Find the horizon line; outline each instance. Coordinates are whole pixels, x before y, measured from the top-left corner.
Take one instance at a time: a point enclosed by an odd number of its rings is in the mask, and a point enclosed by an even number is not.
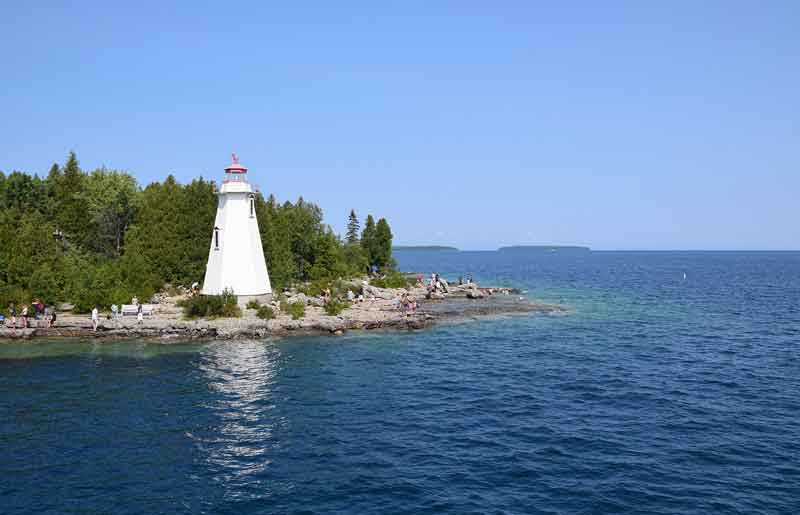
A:
[[[577,246],[586,248],[590,252],[800,252],[800,248],[752,248],[748,249],[736,248],[721,248],[717,249],[699,248],[671,248],[657,249],[635,248],[593,248],[586,246]],[[393,245],[393,248],[400,247],[413,248],[408,250],[416,250],[412,247],[447,247],[440,251],[475,252],[497,252],[504,246],[500,246],[496,248],[462,248],[452,245],[414,245],[401,244],[397,245]],[[576,246],[554,245],[552,247],[574,247]],[[551,247],[548,245],[541,245],[537,247]],[[400,251],[405,250],[401,248]]]

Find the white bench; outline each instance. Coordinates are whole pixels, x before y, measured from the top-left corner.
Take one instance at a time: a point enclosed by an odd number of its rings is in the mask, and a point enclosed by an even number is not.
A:
[[[122,305],[121,312],[121,316],[137,316],[139,308],[139,305],[130,304],[132,305]],[[150,304],[142,304],[142,312],[144,316],[152,316],[154,310],[154,306]]]

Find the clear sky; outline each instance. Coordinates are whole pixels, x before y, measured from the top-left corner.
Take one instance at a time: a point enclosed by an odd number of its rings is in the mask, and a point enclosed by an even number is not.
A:
[[[350,207],[389,218],[398,244],[451,244],[467,249],[485,249],[507,244],[584,244],[600,249],[800,249],[800,1],[643,2],[407,1],[399,2],[212,2],[213,6],[159,2],[2,2],[0,17],[0,169],[43,173],[74,148],[85,170],[104,165],[132,172],[143,184],[173,173],[183,182],[200,175],[218,179],[233,150],[250,169],[251,180],[284,201],[301,195],[321,205],[330,224],[342,232]]]

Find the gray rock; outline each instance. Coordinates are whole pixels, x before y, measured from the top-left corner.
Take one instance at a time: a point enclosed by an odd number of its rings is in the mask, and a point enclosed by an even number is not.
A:
[[[384,289],[380,288],[370,285],[364,285],[363,288],[365,298],[373,298],[385,300],[393,300],[397,297],[397,293],[391,289]]]
[[[296,293],[286,298],[289,303],[301,302],[305,305],[309,305],[311,298],[303,293]]]
[[[466,297],[469,299],[481,299],[485,298],[485,294],[480,290],[476,288],[474,289],[469,289],[466,293]]]

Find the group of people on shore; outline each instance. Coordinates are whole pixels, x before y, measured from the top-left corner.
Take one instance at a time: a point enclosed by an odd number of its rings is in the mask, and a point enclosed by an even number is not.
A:
[[[407,318],[416,314],[418,308],[418,304],[415,298],[410,293],[404,292],[397,301],[399,304],[398,308],[399,308],[404,318]]]
[[[432,294],[445,294],[449,293],[449,284],[447,280],[443,278],[437,273],[432,273],[429,282],[426,286],[427,294],[428,298],[432,298]]]
[[[30,327],[30,323],[31,315],[38,327],[38,320],[44,320],[48,328],[52,327],[56,324],[57,314],[54,306],[46,307],[43,301],[37,298],[32,301],[30,305],[23,304],[19,312],[15,303],[11,302],[8,308],[9,318],[3,320],[6,327],[26,329]],[[18,327],[17,320],[18,317],[21,323],[21,327]]]
[[[39,299],[34,299],[30,305],[24,304],[19,309],[14,302],[10,303],[7,310],[8,314],[7,318],[0,312],[0,321],[6,328],[21,329],[29,329],[32,325],[31,319],[35,320],[35,326],[39,326],[38,320],[45,320],[47,329],[55,326],[58,317],[55,306],[46,307],[43,301]],[[91,319],[93,331],[97,331],[101,318],[100,312],[96,304],[91,311]],[[110,320],[117,321],[122,315],[122,306],[117,306],[117,304],[111,304],[111,314],[105,317]],[[137,307],[137,320],[140,325],[143,323],[143,307],[135,296],[132,300],[132,304]]]
[[[346,294],[348,302],[352,303],[353,304],[359,303],[363,303],[365,299],[363,292],[358,294],[354,293],[351,289],[348,289],[347,294]]]
[[[110,306],[111,313],[105,317],[109,320],[116,322],[123,316],[123,306],[119,306],[115,303]],[[143,323],[143,314],[144,316],[143,306],[137,297],[132,297],[131,305],[136,306],[137,324],[142,325]],[[97,331],[100,321],[100,315],[96,304],[91,311],[91,316],[93,331]]]
[[[458,284],[459,286],[466,285],[464,284],[469,285],[474,283],[474,280],[472,274],[467,274],[466,278],[463,276],[459,276]]]

